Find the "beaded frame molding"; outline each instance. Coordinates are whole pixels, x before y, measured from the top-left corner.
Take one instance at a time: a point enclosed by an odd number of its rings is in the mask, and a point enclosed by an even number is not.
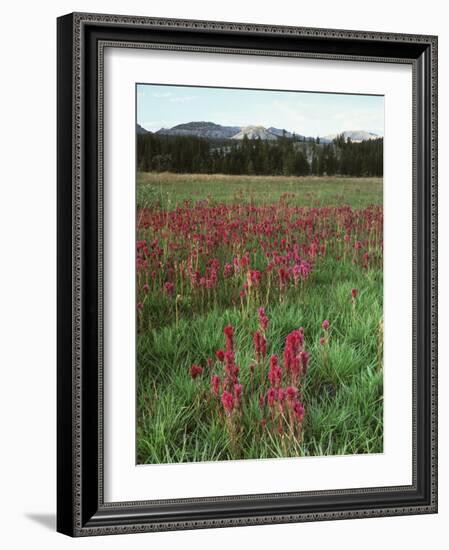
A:
[[[75,13],[58,18],[58,75],[58,170],[58,402],[57,531],[72,536],[81,536],[356,518],[437,512],[437,37],[431,36],[190,20],[183,20],[98,14]],[[243,495],[189,499],[154,500],[106,503],[103,497],[103,77],[104,47],[143,48],[237,54],[411,64],[413,73],[413,278],[413,396],[413,481],[411,486],[385,487],[293,493]]]

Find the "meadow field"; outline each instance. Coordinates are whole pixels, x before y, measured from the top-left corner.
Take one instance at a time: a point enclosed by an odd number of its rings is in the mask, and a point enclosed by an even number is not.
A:
[[[233,176],[193,174],[137,173],[137,463],[142,464],[368,453],[383,452],[383,237],[382,178]]]

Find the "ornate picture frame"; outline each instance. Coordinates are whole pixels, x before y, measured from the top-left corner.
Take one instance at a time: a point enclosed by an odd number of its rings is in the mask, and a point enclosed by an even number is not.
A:
[[[437,36],[426,36],[190,20],[163,19],[132,16],[75,13],[58,18],[58,168],[58,353],[58,478],[57,531],[72,536],[81,536],[356,518],[437,512]],[[246,55],[276,58],[291,57],[388,64],[406,64],[412,68],[413,142],[412,169],[413,205],[412,320],[412,413],[413,417],[412,450],[412,481],[411,485],[249,494],[184,498],[180,486],[178,499],[155,499],[149,490],[148,498],[141,501],[106,502],[104,496],[104,384],[103,325],[105,272],[103,263],[104,225],[103,119],[104,53],[107,47],[219,53],[225,55]]]

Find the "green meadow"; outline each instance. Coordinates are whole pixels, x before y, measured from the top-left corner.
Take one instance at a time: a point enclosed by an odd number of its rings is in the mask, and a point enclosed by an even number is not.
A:
[[[137,270],[137,456],[139,464],[371,453],[383,452],[383,362],[382,178],[236,176],[156,173],[138,173],[137,190],[138,226],[141,265]],[[305,349],[309,358],[306,372],[297,387],[305,415],[298,429],[281,432],[267,403],[262,408],[260,400],[269,388],[268,375],[270,356],[277,355],[282,367],[286,335],[302,326]],[[234,328],[235,358],[243,393],[238,409],[228,414],[217,396],[211,390],[211,377],[224,378],[223,364],[216,358],[216,351],[225,347],[224,327],[230,325]],[[264,307],[269,321],[265,334],[267,351],[261,360],[255,356],[253,337],[258,328],[258,309]],[[299,255],[311,271],[305,277],[295,277],[293,254]],[[289,427],[294,421],[276,408],[277,422]],[[193,364],[201,366],[201,374],[193,378],[190,370]],[[329,320],[329,329],[323,330],[322,321]]]

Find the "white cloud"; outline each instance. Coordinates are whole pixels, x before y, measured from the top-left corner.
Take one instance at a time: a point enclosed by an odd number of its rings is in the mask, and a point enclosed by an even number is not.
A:
[[[340,131],[347,130],[360,130],[373,131],[383,135],[383,118],[376,112],[366,112],[340,111],[330,116],[329,119],[333,122],[335,127],[339,127]]]
[[[198,96],[193,95],[189,96],[179,96],[172,92],[168,91],[164,92],[153,92],[150,96],[159,99],[166,99],[171,102],[176,103],[182,103],[198,99]]]
[[[171,102],[178,103],[182,103],[198,99],[198,96],[175,96],[177,97],[172,97],[168,100]]]
[[[279,100],[272,101],[272,108],[274,113],[276,113],[277,117],[284,121],[284,127],[290,131],[295,131],[299,133],[303,133],[303,128],[306,121],[306,118],[301,111],[303,110],[307,109],[307,104],[301,104],[301,110],[297,106],[294,107],[287,103]]]
[[[156,92],[152,93],[152,97],[159,98],[170,98],[174,96],[173,92],[168,92],[168,91],[166,92]]]
[[[139,124],[144,128],[150,131],[156,131],[162,128],[169,128],[173,126],[174,125],[172,121],[166,120],[150,120],[148,121],[141,121],[143,122],[138,121],[138,125]]]

